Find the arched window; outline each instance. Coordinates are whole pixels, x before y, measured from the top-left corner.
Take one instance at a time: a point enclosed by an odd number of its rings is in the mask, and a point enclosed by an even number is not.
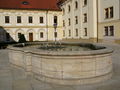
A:
[[[78,3],[79,2],[75,1],[75,9],[79,8],[78,7]]]

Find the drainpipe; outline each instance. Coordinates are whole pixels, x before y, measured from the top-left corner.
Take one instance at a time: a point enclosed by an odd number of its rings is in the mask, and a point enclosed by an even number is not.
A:
[[[99,35],[98,28],[99,30],[98,25],[99,22],[98,21],[99,16],[98,18],[99,12],[98,11],[98,7],[99,3],[98,5],[98,0],[96,0],[96,5],[97,11],[96,9],[97,17],[97,44],[99,41]]]
[[[46,23],[47,35],[47,40],[46,40],[48,43],[48,9],[46,12]]]
[[[119,21],[120,19],[120,0],[119,1]]]

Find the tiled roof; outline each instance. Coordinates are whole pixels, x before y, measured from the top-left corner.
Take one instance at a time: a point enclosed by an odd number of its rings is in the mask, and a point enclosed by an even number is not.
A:
[[[0,8],[3,9],[33,9],[48,10],[60,10],[60,9],[57,5],[57,0],[0,0]]]

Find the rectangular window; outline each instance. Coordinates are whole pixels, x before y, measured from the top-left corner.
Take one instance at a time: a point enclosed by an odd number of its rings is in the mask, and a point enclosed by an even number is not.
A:
[[[84,6],[87,5],[87,0],[84,0],[83,4],[84,2]]]
[[[40,17],[40,23],[44,23],[43,17]]]
[[[113,18],[114,12],[113,7],[110,7],[110,18]]]
[[[108,36],[109,35],[108,31],[108,27],[104,27],[105,29],[105,36]]]
[[[108,7],[110,8],[106,8],[105,11],[105,19],[113,18],[114,16],[114,8],[112,7]]]
[[[21,23],[21,16],[17,16],[17,23]]]
[[[69,37],[71,37],[71,30],[69,30]]]
[[[109,18],[109,9],[107,7],[105,10],[105,17],[106,19]]]
[[[10,23],[10,19],[9,16],[5,16],[5,23]]]
[[[68,12],[72,11],[71,10],[71,8],[69,4],[68,6]]]
[[[85,12],[84,17],[84,23],[88,22],[87,21],[87,14]]]
[[[78,24],[78,16],[75,16],[75,24]]]
[[[22,33],[18,33],[18,38],[20,38],[21,34]]]
[[[57,32],[54,32],[54,37],[57,38]]]
[[[10,34],[8,33],[6,33],[6,41],[10,41]]]
[[[57,16],[54,16],[54,24],[57,24]]]
[[[63,27],[65,27],[65,21],[63,19]]]
[[[87,28],[84,28],[84,36],[87,36]]]
[[[44,37],[43,32],[40,32],[40,38],[43,38]]]
[[[78,35],[78,29],[74,30],[76,31],[76,38]]]
[[[104,27],[105,31],[105,36],[114,36],[114,26],[106,26]]]
[[[28,18],[28,22],[31,23],[33,23],[33,19],[32,16],[29,16]]]
[[[109,26],[110,32],[110,36],[114,36],[114,26]]]
[[[68,21],[69,27],[71,24],[70,18],[69,17]]]
[[[63,30],[63,37],[65,37],[65,30]]]

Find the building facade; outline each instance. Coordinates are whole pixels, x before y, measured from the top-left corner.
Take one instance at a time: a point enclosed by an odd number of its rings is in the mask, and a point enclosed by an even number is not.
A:
[[[99,13],[98,11],[99,18],[98,29],[99,36],[98,37],[100,42],[113,43],[120,43],[120,0],[111,0],[113,1],[109,0],[99,0],[98,4],[99,3],[98,9]]]
[[[68,40],[77,39],[82,41],[86,40],[84,41],[96,41],[97,39],[97,31],[96,33],[97,25],[97,19],[96,8],[97,10],[96,5],[96,0],[90,0],[92,1],[88,0],[64,0],[64,1],[60,6],[63,11],[63,27],[64,25],[63,34],[63,39],[68,39],[66,40],[70,39]]]
[[[112,42],[119,43],[120,41],[120,6],[120,0],[112,0],[114,1],[108,0],[60,0],[58,4],[60,4],[59,5],[63,11],[63,27],[64,25],[63,34],[63,39],[68,40],[78,40],[82,41],[99,42],[107,42],[114,43]]]
[[[58,8],[56,2],[56,0],[50,0],[53,2],[49,3],[49,1],[46,6],[46,3],[47,1],[42,2],[42,3],[38,0],[31,1],[27,0],[28,1],[23,1],[19,2],[15,0],[11,0],[10,4],[9,2],[8,4],[6,0],[0,0],[2,3],[4,3],[0,5],[0,41],[18,41],[19,39],[19,35],[23,33],[27,41],[54,41],[55,39],[58,40],[62,40],[62,14],[61,9]],[[19,7],[15,6],[16,2],[17,3]],[[6,3],[5,7],[3,4]]]

